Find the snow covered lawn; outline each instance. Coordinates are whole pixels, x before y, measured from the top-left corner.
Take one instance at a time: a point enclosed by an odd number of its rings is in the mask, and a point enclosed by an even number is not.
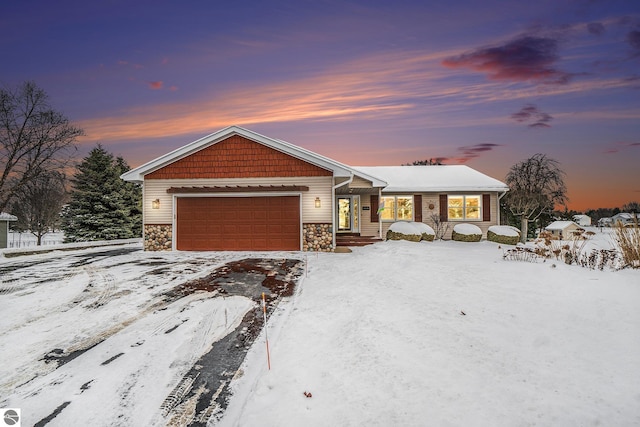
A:
[[[167,304],[160,296],[181,283],[202,277],[223,264],[246,257],[299,258],[307,261],[308,275],[300,280],[295,295],[281,302],[270,319],[268,329],[272,370],[267,370],[264,334],[255,342],[231,384],[234,393],[222,418],[216,413],[209,424],[225,426],[331,426],[640,425],[640,270],[595,271],[554,261],[532,263],[502,260],[506,246],[493,243],[387,241],[353,250],[350,254],[252,253],[144,253],[131,244],[128,251],[101,248],[0,259],[0,407],[22,408],[23,426],[46,420],[48,426],[77,425],[106,426],[168,425],[161,408],[203,351],[238,325],[245,312],[256,308],[255,301],[242,297],[211,298],[197,292]],[[609,247],[608,235],[597,234],[590,246]],[[13,271],[16,263],[30,264]],[[73,356],[73,348],[86,350]]]
[[[245,361],[245,375],[234,384],[235,393],[220,426],[495,426],[640,425],[640,270],[595,271],[554,261],[532,263],[502,260],[503,247],[495,243],[389,241],[356,249],[350,254],[309,255],[309,273],[283,321],[269,323],[272,370],[266,371],[263,346],[256,345]],[[608,236],[599,234],[590,247],[608,247]]]

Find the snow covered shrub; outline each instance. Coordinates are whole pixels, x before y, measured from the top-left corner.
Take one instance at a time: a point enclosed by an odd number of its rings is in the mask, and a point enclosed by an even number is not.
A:
[[[423,240],[429,241],[433,241],[435,236],[434,230],[429,226],[423,223],[417,222],[400,221],[392,224],[387,232],[386,236],[387,240],[406,240],[416,242]]]
[[[492,226],[488,228],[487,236],[487,240],[503,244],[516,245],[519,241],[520,235],[520,231],[514,227],[508,226]]]
[[[632,227],[625,227],[619,221],[615,227],[615,233],[614,238],[622,256],[623,267],[640,268],[640,228],[637,218]]]
[[[471,242],[479,242],[482,238],[482,233],[481,229],[477,226],[472,224],[468,224],[459,224],[455,225],[452,234],[452,240],[456,241]]]

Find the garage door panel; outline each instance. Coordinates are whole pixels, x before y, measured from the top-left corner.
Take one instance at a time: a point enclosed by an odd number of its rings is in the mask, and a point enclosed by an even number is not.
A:
[[[177,199],[176,238],[177,250],[300,250],[300,207],[299,196],[261,196],[257,197],[186,197]]]

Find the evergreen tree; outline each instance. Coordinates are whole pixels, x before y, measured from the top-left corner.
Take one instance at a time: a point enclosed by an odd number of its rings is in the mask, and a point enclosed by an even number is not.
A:
[[[72,179],[73,188],[70,201],[63,211],[63,219],[62,228],[65,233],[65,242],[123,239],[141,236],[141,191],[139,187],[134,185],[128,185],[119,176],[130,168],[122,158],[116,159],[99,144],[82,161]]]

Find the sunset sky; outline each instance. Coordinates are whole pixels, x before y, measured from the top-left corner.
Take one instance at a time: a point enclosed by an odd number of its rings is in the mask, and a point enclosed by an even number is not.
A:
[[[614,207],[640,200],[640,0],[434,1],[137,1],[133,0],[75,1],[23,1],[4,1],[0,6],[0,85],[11,89],[30,79],[49,94],[53,106],[85,130],[79,157],[99,143],[134,167],[233,123],[293,143],[350,165],[397,165],[427,158],[444,158],[445,164],[464,164],[502,180],[512,165],[541,152],[558,161],[566,174],[571,209]]]

